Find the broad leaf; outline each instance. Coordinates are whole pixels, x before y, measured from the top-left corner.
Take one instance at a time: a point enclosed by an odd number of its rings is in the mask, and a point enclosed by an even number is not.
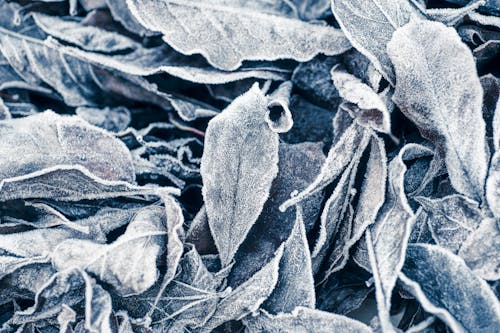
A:
[[[390,83],[395,84],[394,70],[386,50],[386,46],[391,39],[394,32],[399,28],[409,22],[412,17],[420,16],[419,11],[411,5],[409,1],[403,0],[332,0],[332,10],[339,24],[349,40],[356,49],[368,58]]]
[[[348,317],[318,310],[310,309],[302,307],[298,307],[292,312],[279,314],[274,316],[261,311],[258,317],[246,320],[246,323],[250,330],[256,332],[260,331],[273,333],[296,332],[316,332],[320,333],[335,332],[364,333],[369,333],[373,331],[370,328],[361,322]]]
[[[409,244],[405,264],[399,277],[402,281],[415,296],[426,311],[435,315],[445,322],[454,332],[495,332],[500,325],[500,303],[486,282],[478,277],[465,265],[464,261],[450,252],[433,245]]]
[[[350,44],[344,36],[341,31],[328,26],[309,23],[279,15],[275,12],[271,14],[255,11],[252,6],[223,1],[213,4],[209,4],[198,1],[185,1],[169,0],[164,2],[127,0],[128,5],[135,18],[144,26],[151,30],[162,32],[164,40],[175,49],[185,54],[201,53],[214,67],[226,70],[233,70],[239,67],[243,60],[272,60],[286,58],[290,58],[301,61],[309,60],[318,53],[323,53],[329,55],[339,54],[350,48]],[[293,44],[288,42],[294,40]]]
[[[206,131],[205,146],[201,166],[201,172],[203,179],[203,192],[210,228],[224,266],[229,263],[252,226],[257,219],[268,196],[272,182],[278,171],[278,135],[270,129],[265,119],[268,112],[267,100],[256,84],[248,92],[238,98],[219,115],[211,120]]]
[[[111,244],[99,244],[85,240],[68,240],[61,243],[54,251],[52,258],[53,265],[59,270],[76,267],[96,275],[100,280],[110,284],[122,295],[130,295],[142,293],[154,284],[158,277],[156,262],[163,251],[165,245],[166,225],[164,209],[158,206],[144,208],[138,213],[128,226],[124,234]]]
[[[449,176],[452,184],[456,190],[479,201],[482,199],[487,169],[487,159],[485,137],[485,125],[482,116],[482,90],[471,53],[454,30],[436,22],[414,20],[396,32],[387,48],[389,55],[395,66],[397,82],[393,99],[404,114],[416,124],[423,135],[433,141],[439,149],[440,154],[444,155]],[[472,137],[476,140],[467,140]]]

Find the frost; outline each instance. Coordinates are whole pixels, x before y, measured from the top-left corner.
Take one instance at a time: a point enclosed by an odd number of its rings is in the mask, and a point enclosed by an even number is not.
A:
[[[163,2],[127,0],[129,8],[137,20],[144,26],[151,30],[162,32],[164,40],[175,49],[185,54],[201,53],[214,67],[226,70],[233,70],[241,66],[243,60],[272,60],[284,58],[290,58],[301,61],[309,60],[318,53],[323,53],[329,55],[339,54],[352,47],[341,31],[325,25],[317,25],[286,17],[275,12],[271,14],[256,11],[236,3],[228,3],[223,1],[215,4],[203,4],[199,2],[185,1],[167,1]],[[293,44],[288,43],[290,39],[295,40]]]
[[[481,200],[487,171],[487,157],[485,149],[485,125],[482,116],[482,90],[471,53],[461,41],[456,31],[440,23],[414,20],[395,32],[387,49],[396,71],[397,84],[393,99],[403,113],[416,124],[423,135],[433,141],[437,145],[440,154],[444,155],[450,179],[456,190],[477,200]],[[472,136],[475,140],[466,140]]]
[[[203,191],[210,228],[216,245],[219,251],[223,265],[229,264],[251,227],[256,221],[269,194],[271,184],[278,171],[278,136],[270,128],[265,118],[268,111],[266,98],[255,84],[248,92],[238,98],[219,115],[211,120],[208,127],[205,142],[205,148],[201,164],[201,172],[204,184]]]

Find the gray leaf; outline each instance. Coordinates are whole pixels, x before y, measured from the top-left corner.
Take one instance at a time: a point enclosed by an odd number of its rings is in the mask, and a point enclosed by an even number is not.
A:
[[[130,51],[135,48],[135,43],[130,39],[124,36],[114,32],[104,32],[98,28],[90,26],[85,26],[74,20],[70,19],[62,19],[58,17],[46,15],[38,13],[33,13],[32,17],[34,18],[36,25],[46,33],[56,38],[77,46],[87,51],[106,53],[113,53]]]
[[[403,266],[406,249],[414,221],[414,214],[408,203],[404,190],[404,176],[407,169],[403,161],[404,155],[414,153],[410,151],[425,151],[427,148],[414,144],[408,144],[402,148],[398,155],[389,164],[387,193],[385,201],[374,224],[366,231],[365,235],[370,264],[373,272],[380,323],[383,332],[394,332],[390,319],[391,298],[393,289],[396,283],[398,274]]]
[[[476,202],[460,195],[453,195],[438,199],[431,199],[424,197],[416,197],[415,200],[419,202],[428,216],[427,222],[431,230],[432,235],[437,244],[447,249],[456,254],[467,237],[477,229],[481,223],[482,219],[482,215]]]
[[[484,279],[492,281],[500,279],[500,232],[498,224],[498,220],[487,218],[480,225],[463,243],[458,254],[472,271]]]
[[[271,185],[278,171],[278,135],[271,130],[265,120],[267,109],[267,100],[256,84],[248,92],[238,98],[220,114],[210,121],[206,133],[205,146],[200,169],[203,180],[203,193],[210,227],[224,267],[229,264],[240,245],[257,219],[268,196]]]
[[[272,293],[262,305],[262,308],[274,314],[280,313],[288,313],[299,306],[304,307],[315,308],[315,297],[314,282],[309,247],[302,218],[302,211],[300,206],[296,206],[296,222],[288,240],[284,244],[284,251],[281,259],[279,271],[279,278],[275,288]]]
[[[281,333],[289,332],[298,333],[307,332],[326,333],[335,332],[358,333],[372,333],[372,330],[364,324],[348,317],[318,310],[301,307],[297,307],[292,313],[284,313],[273,316],[262,311],[257,318],[250,318],[245,321],[247,326],[251,332],[258,332]]]
[[[86,240],[66,240],[55,248],[52,257],[52,263],[59,271],[72,267],[77,267],[95,275],[101,280],[112,285],[119,294],[126,296],[142,293],[154,284],[158,277],[158,272],[156,266],[157,259],[164,250],[166,230],[164,208],[157,206],[141,209],[128,226],[124,234],[111,244],[100,244]]]
[[[255,11],[246,2],[244,8],[237,4],[222,1],[216,4],[209,4],[200,2],[178,1],[169,0],[165,2],[126,0],[129,8],[139,22],[150,30],[163,32],[163,39],[175,49],[185,54],[201,53],[214,67],[226,70],[233,70],[239,67],[243,60],[274,60],[284,58],[290,58],[301,61],[310,60],[315,54],[322,53],[332,55],[341,53],[350,48],[350,44],[341,32],[329,26],[313,24],[281,16]],[[288,41],[295,40],[293,44]]]
[[[119,132],[125,130],[129,125],[131,120],[131,116],[130,112],[127,108],[123,107],[119,107],[111,108],[107,107],[103,109],[84,107],[80,107],[75,110],[75,112],[78,116],[91,124],[107,130],[113,132]]]
[[[482,200],[487,164],[485,136],[485,125],[482,116],[482,90],[471,53],[465,44],[463,44],[455,30],[436,22],[414,20],[396,32],[387,48],[389,55],[395,66],[397,81],[395,93],[393,99],[405,115],[416,124],[423,135],[433,141],[444,156],[451,182],[457,191],[473,198],[478,201]],[[466,140],[472,136],[475,140]]]
[[[284,212],[279,212],[279,205],[297,188],[305,188],[314,178],[324,161],[324,155],[319,144],[306,142],[292,145],[283,143],[279,144],[279,171],[271,186],[269,198],[266,202],[258,219],[251,229],[248,235],[236,253],[235,261],[228,279],[229,286],[234,287],[239,285],[248,279],[268,262],[274,258],[274,253],[290,236],[296,222],[296,216],[295,211],[291,209]],[[314,228],[320,209],[321,202],[323,198],[322,193],[317,193],[301,203],[303,211],[303,221],[307,232]]]
[[[130,11],[127,5],[126,0],[105,0],[106,4],[110,11],[114,19],[120,22],[125,28],[133,33],[138,35],[142,37],[148,37],[158,35],[158,33],[150,30],[142,26],[135,18]]]
[[[369,59],[391,84],[395,84],[395,78],[392,64],[386,52],[386,47],[392,36],[395,31],[410,21],[410,17],[420,16],[419,11],[414,8],[408,1],[404,0],[332,0],[332,10],[339,24],[349,40],[355,48]]]
[[[90,125],[76,117],[64,117],[49,111],[40,114],[20,119],[0,121],[0,139],[3,143],[0,149],[0,179],[4,179],[21,176],[50,167],[58,165],[80,165],[99,177],[106,180],[126,181],[132,183],[136,180],[129,151],[123,143],[106,132],[96,127]]]
[[[119,71],[111,72],[107,66],[97,62],[88,60],[81,56],[89,54],[83,51],[78,55],[77,49],[65,47],[52,40],[44,41],[0,28],[0,50],[7,59],[10,64],[23,79],[33,85],[44,83],[55,89],[69,106],[97,106],[103,102],[116,100],[124,97],[128,99],[156,105],[168,111],[173,107],[183,119],[189,121],[201,116],[213,116],[216,112],[215,107],[184,97],[160,92],[155,84],[149,83],[146,79]],[[55,72],[54,68],[58,68]]]
[[[379,95],[370,87],[357,78],[336,65],[331,71],[331,75],[334,83],[338,90],[340,96],[346,101],[340,106],[348,111],[358,124],[375,130],[384,133],[390,133],[390,115],[386,105]]]
[[[259,271],[248,280],[235,289],[226,297],[218,304],[217,309],[213,315],[200,331],[203,332],[209,332],[223,323],[232,320],[237,320],[242,318],[249,314],[257,311],[266,298],[270,296],[277,283],[279,275],[279,266],[283,253],[283,246],[281,246],[275,254],[274,258]]]
[[[293,87],[292,82],[288,81],[281,84],[272,94],[268,96],[269,103],[268,104],[268,111],[265,116],[265,119],[269,126],[274,132],[281,133],[285,133],[289,131],[293,126],[293,122],[292,115],[289,109],[290,96],[292,88]]]
[[[493,213],[495,217],[500,218],[500,148],[494,154],[491,159],[489,172],[488,177],[486,183],[486,199],[488,203],[489,208]]]
[[[330,150],[320,173],[316,179],[305,189],[297,195],[283,203],[280,207],[280,210],[283,211],[321,190],[337,178],[353,158],[357,151],[363,151],[369,142],[370,135],[369,131],[354,123],[353,122],[346,130],[335,144]]]
[[[478,277],[465,265],[464,261],[450,252],[434,245],[420,244],[410,244],[407,251],[405,264],[399,277],[417,299],[426,311],[437,316],[442,320],[455,332],[496,332],[500,324],[500,304],[487,283]]]

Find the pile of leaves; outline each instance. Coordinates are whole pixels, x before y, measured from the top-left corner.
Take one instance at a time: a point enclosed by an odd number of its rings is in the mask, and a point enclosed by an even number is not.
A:
[[[407,332],[500,332],[500,67],[500,3],[496,0],[272,0],[68,0],[0,0],[0,331],[5,332],[124,332]]]

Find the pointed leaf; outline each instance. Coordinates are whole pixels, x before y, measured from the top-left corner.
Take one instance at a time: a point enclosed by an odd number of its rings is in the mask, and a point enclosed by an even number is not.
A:
[[[201,53],[214,67],[226,70],[233,70],[239,67],[243,60],[274,60],[284,58],[290,58],[301,61],[309,60],[318,53],[323,53],[329,55],[339,54],[350,48],[350,44],[340,31],[329,26],[313,24],[279,15],[256,11],[251,8],[230,2],[220,2],[216,4],[203,3],[199,1],[171,0],[160,3],[149,0],[145,1],[127,0],[129,8],[135,17],[141,24],[149,29],[162,32],[164,40],[175,49],[185,54]],[[295,40],[292,45],[288,40]]]
[[[484,121],[482,117],[482,90],[470,50],[461,41],[455,30],[436,22],[414,20],[396,32],[388,46],[388,53],[395,66],[397,82],[393,99],[404,114],[414,122],[424,136],[435,142],[445,159],[451,182],[456,190],[478,201],[482,200],[487,164]],[[472,137],[476,140],[467,140]]]
[[[201,164],[201,173],[204,185],[203,192],[210,228],[224,266],[229,263],[252,226],[256,221],[269,194],[271,184],[278,171],[278,135],[271,130],[265,120],[267,109],[267,99],[255,84],[248,92],[238,98],[219,115],[211,120],[206,131],[205,146]]]
[[[409,22],[411,17],[420,16],[418,10],[411,5],[409,1],[403,0],[332,0],[332,10],[336,19],[349,40],[355,48],[369,59],[391,84],[395,82],[394,70],[390,59],[386,51],[387,44],[396,30]]]
[[[407,251],[405,264],[399,276],[401,280],[415,296],[426,311],[437,316],[442,320],[455,332],[495,332],[500,325],[500,303],[486,282],[478,277],[465,265],[464,261],[450,252],[434,245],[422,244],[410,244]]]

